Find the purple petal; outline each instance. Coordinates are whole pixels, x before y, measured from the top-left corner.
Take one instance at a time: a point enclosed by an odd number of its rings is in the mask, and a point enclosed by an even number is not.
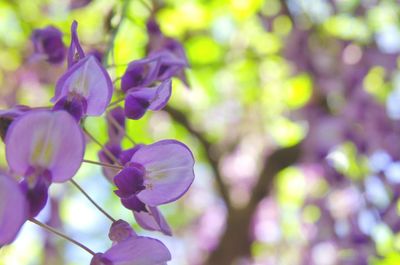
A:
[[[145,145],[141,144],[137,144],[132,148],[122,151],[119,156],[120,162],[121,160],[122,165],[126,165],[131,159],[134,153],[138,151],[138,150]]]
[[[106,258],[105,258],[103,253],[96,253],[93,257],[91,261],[90,265],[114,265],[111,261]]]
[[[163,140],[156,143],[140,148],[132,157],[131,162],[142,165],[145,169],[146,173],[144,178],[144,182],[146,189],[138,193],[137,196],[141,201],[150,206],[155,206],[177,200],[180,197],[187,191],[194,179],[194,174],[193,169],[194,163],[194,159],[192,154],[188,147],[182,143],[174,140]]]
[[[64,182],[72,178],[79,168],[82,161],[85,147],[84,138],[81,129],[72,116],[63,111],[34,110],[27,113],[16,120],[10,127],[6,137],[6,156],[10,169],[16,173],[23,176],[31,167],[36,168],[47,169],[51,172],[53,182]]]
[[[36,55],[44,55],[48,62],[53,63],[60,63],[64,60],[66,49],[63,43],[62,38],[62,32],[58,29],[52,26],[47,27],[42,29],[36,29],[32,34],[31,39],[33,43]]]
[[[31,167],[25,175],[24,180],[20,184],[21,190],[23,190],[28,203],[29,213],[29,217],[36,217],[45,206],[47,202],[48,198],[48,189],[51,183],[51,174],[47,169],[43,172],[35,172],[36,170]]]
[[[144,172],[143,168],[134,166],[130,166],[120,171],[114,178],[114,182],[117,187],[118,187],[118,191],[117,195],[121,197],[129,196],[138,192],[144,189],[143,182],[143,178]]]
[[[51,101],[56,102],[65,96],[77,94],[86,99],[87,103],[87,115],[92,116],[99,116],[105,111],[111,99],[113,91],[113,87],[111,79],[106,71],[93,55],[89,55],[71,67],[57,82],[55,95]]]
[[[158,24],[154,18],[155,17],[150,17],[146,23],[146,27],[149,34],[155,34],[160,35],[161,33],[161,32],[160,28]]]
[[[109,260],[115,265],[158,265],[163,264],[171,259],[171,255],[169,251],[165,245],[160,241],[152,238],[144,237],[132,237],[128,239],[117,244],[113,246],[102,255]]]
[[[125,92],[131,89],[137,89],[141,88],[146,87],[155,81],[157,74],[159,71],[159,65],[160,67],[159,61],[157,57],[150,57],[141,60],[137,60],[130,63],[121,79],[121,89]]]
[[[171,79],[166,80],[156,87],[147,87],[135,90],[130,90],[127,95],[125,101],[125,114],[128,118],[133,119],[140,119],[145,113],[148,109],[155,110],[159,110],[163,108],[167,103],[171,95]]]
[[[71,97],[69,96],[65,96],[58,100],[56,104],[54,105],[53,110],[63,110],[67,111],[70,115],[74,117],[77,122],[81,121],[80,120],[84,115],[87,111],[87,104],[86,99],[78,95],[75,95]]]
[[[155,95],[155,90],[152,90],[148,88],[144,88],[142,89],[133,91],[128,94],[125,99],[125,106],[124,104],[125,113],[126,117],[132,119],[136,120],[141,118],[146,112],[148,108],[150,105],[150,101]]]
[[[84,7],[92,2],[92,0],[71,0],[70,3],[70,9],[75,9]]]
[[[80,44],[77,32],[78,23],[75,20],[71,25],[71,43],[68,52],[68,59],[67,57],[68,63],[68,68],[72,67],[75,64],[80,60],[84,58],[85,56],[84,52]]]
[[[171,95],[172,84],[170,79],[166,79],[168,80],[163,81],[157,88],[155,95],[152,99],[150,103],[149,109],[154,110],[159,110],[165,107]]]
[[[16,181],[9,177],[8,176],[0,175],[0,246],[11,243],[15,238],[20,229],[23,224],[27,219],[27,210],[25,198],[18,185]]]
[[[125,208],[135,211],[139,212],[143,211],[147,211],[146,206],[143,202],[139,200],[135,194],[133,194],[127,197],[122,197],[120,195],[119,190],[115,191],[116,194],[121,197],[121,199],[121,202]]]
[[[180,71],[186,67],[188,66],[187,63],[186,58],[181,58],[171,52],[167,51],[159,51],[161,52],[156,52],[151,55],[152,56],[158,56],[159,58],[160,66],[159,71],[156,78],[159,80],[163,81],[164,80],[169,79],[174,76]]]
[[[159,211],[157,207],[149,207],[150,212],[143,211],[139,212],[133,211],[134,216],[138,224],[143,228],[147,230],[154,231],[159,231],[165,234],[166,235],[171,236],[172,234],[171,230],[169,226],[161,212]]]
[[[112,242],[113,240],[113,243],[117,243],[125,240],[131,237],[136,236],[135,232],[130,225],[130,224],[123,220],[118,220],[114,222],[113,223],[109,232],[109,237]]]

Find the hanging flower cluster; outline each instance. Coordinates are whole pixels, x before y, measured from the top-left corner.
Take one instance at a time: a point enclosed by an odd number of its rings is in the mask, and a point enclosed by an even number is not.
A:
[[[0,175],[0,246],[12,243],[24,223],[29,220],[44,227],[36,218],[48,201],[48,191],[52,183],[62,183],[70,181],[77,185],[73,178],[84,160],[85,148],[85,133],[90,138],[94,138],[84,129],[82,121],[89,116],[100,116],[105,114],[108,126],[108,141],[99,152],[99,162],[94,162],[103,166],[103,172],[109,181],[115,185],[114,194],[119,197],[123,206],[131,210],[138,224],[144,229],[162,232],[167,235],[172,235],[170,227],[157,207],[177,200],[188,190],[194,179],[194,158],[187,146],[175,140],[163,140],[149,145],[137,144],[126,150],[122,149],[121,142],[127,135],[125,131],[125,119],[139,119],[149,110],[161,110],[167,103],[171,94],[171,78],[175,76],[187,83],[184,78],[184,70],[188,65],[183,49],[177,41],[173,42],[162,35],[154,20],[150,20],[153,29],[148,32],[164,40],[159,47],[148,49],[148,57],[130,63],[121,79],[121,90],[124,95],[124,108],[110,102],[114,91],[114,87],[109,74],[95,55],[85,53],[79,41],[76,20],[71,25],[71,43],[67,51],[62,41],[62,33],[54,27],[48,27],[34,31],[32,38],[36,57],[45,59],[50,63],[59,64],[67,57],[68,69],[57,81],[51,107],[32,108],[27,106],[15,106],[7,110],[0,111],[0,134],[5,143],[9,173]],[[90,265],[155,264],[164,264],[171,259],[170,252],[162,242],[156,239],[137,235],[126,221],[114,219],[102,210],[113,222],[108,235],[113,244],[107,251],[96,253],[82,244],[78,244],[93,255]]]

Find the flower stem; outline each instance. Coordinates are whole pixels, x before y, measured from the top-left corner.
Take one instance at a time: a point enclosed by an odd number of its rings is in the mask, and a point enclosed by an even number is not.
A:
[[[52,227],[45,224],[39,221],[34,218],[29,218],[29,222],[30,221],[35,224],[50,232],[55,234],[78,246],[83,249],[89,253],[94,256],[95,254],[96,253],[84,245],[73,239],[62,233],[58,231]]]
[[[104,167],[112,168],[121,170],[122,169],[124,168],[121,166],[115,165],[104,163],[99,162],[95,161],[87,160],[86,161],[85,159],[81,161],[86,163],[98,165]]]
[[[116,164],[122,167],[122,165],[119,161],[108,148],[104,146],[92,135],[88,132],[86,128],[82,126],[82,128],[85,134],[93,141],[101,147],[109,158]]]
[[[123,98],[118,99],[115,101],[110,103],[107,108],[108,108],[112,107],[125,100],[124,96]]]
[[[117,82],[122,79],[122,77],[119,77],[115,78],[112,82],[115,86],[116,83]]]
[[[101,207],[89,196],[79,184],[72,179],[70,181],[93,205],[109,219],[113,222],[117,221],[110,215]]]
[[[133,144],[136,145],[136,142],[127,134],[125,130],[115,119],[112,115],[108,115],[109,118],[112,124],[117,127],[118,130],[124,133],[125,137]]]
[[[144,0],[139,0],[139,2],[141,2],[143,6],[147,9],[149,9],[147,10],[151,13],[153,10],[152,6],[147,2]]]

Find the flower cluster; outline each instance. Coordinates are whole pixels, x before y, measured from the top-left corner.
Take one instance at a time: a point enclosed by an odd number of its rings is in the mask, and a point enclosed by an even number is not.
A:
[[[16,237],[22,225],[28,220],[41,225],[35,218],[45,206],[48,200],[48,191],[52,183],[62,183],[70,181],[77,185],[73,178],[84,160],[86,136],[93,138],[84,128],[83,122],[87,117],[105,115],[108,126],[108,142],[100,148],[98,164],[103,166],[104,175],[116,187],[114,192],[120,199],[124,207],[131,210],[138,224],[144,229],[162,232],[167,235],[172,235],[170,227],[157,207],[177,200],[188,190],[194,179],[194,158],[188,147],[182,143],[175,140],[163,140],[150,144],[135,144],[129,149],[122,149],[121,142],[127,135],[125,131],[126,119],[139,119],[149,110],[160,110],[166,105],[171,94],[171,78],[175,76],[181,79],[188,64],[182,46],[177,42],[163,36],[152,19],[153,29],[149,33],[165,39],[162,46],[149,50],[147,57],[130,63],[121,79],[121,90],[124,95],[124,107],[110,102],[115,88],[108,72],[95,55],[85,52],[80,43],[77,32],[78,23],[74,21],[71,27],[71,42],[67,51],[62,41],[62,32],[51,26],[41,29],[35,30],[32,36],[35,57],[45,59],[48,63],[59,64],[67,58],[67,70],[58,80],[55,86],[55,94],[51,101],[53,105],[49,107],[33,108],[19,105],[0,112],[0,134],[5,143],[6,155],[9,171],[5,174],[0,175],[0,246],[10,244]],[[111,248],[101,253],[96,253],[85,247],[93,256],[91,265],[146,264],[164,264],[171,259],[170,252],[163,243],[156,239],[139,236],[126,221],[114,219],[106,214],[113,221],[108,235],[112,243]]]

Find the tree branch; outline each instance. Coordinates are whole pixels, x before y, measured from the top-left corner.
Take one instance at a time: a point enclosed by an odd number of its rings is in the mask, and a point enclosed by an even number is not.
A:
[[[238,259],[242,257],[251,257],[251,244],[253,240],[250,235],[251,223],[255,212],[260,201],[271,193],[276,174],[280,172],[283,169],[297,162],[301,155],[300,148],[301,143],[291,147],[279,149],[274,152],[266,158],[263,169],[261,170],[258,181],[253,189],[251,197],[247,206],[241,209],[233,209],[229,213],[224,234],[223,234],[218,246],[211,254],[205,264],[209,265],[222,264],[233,264]]]

